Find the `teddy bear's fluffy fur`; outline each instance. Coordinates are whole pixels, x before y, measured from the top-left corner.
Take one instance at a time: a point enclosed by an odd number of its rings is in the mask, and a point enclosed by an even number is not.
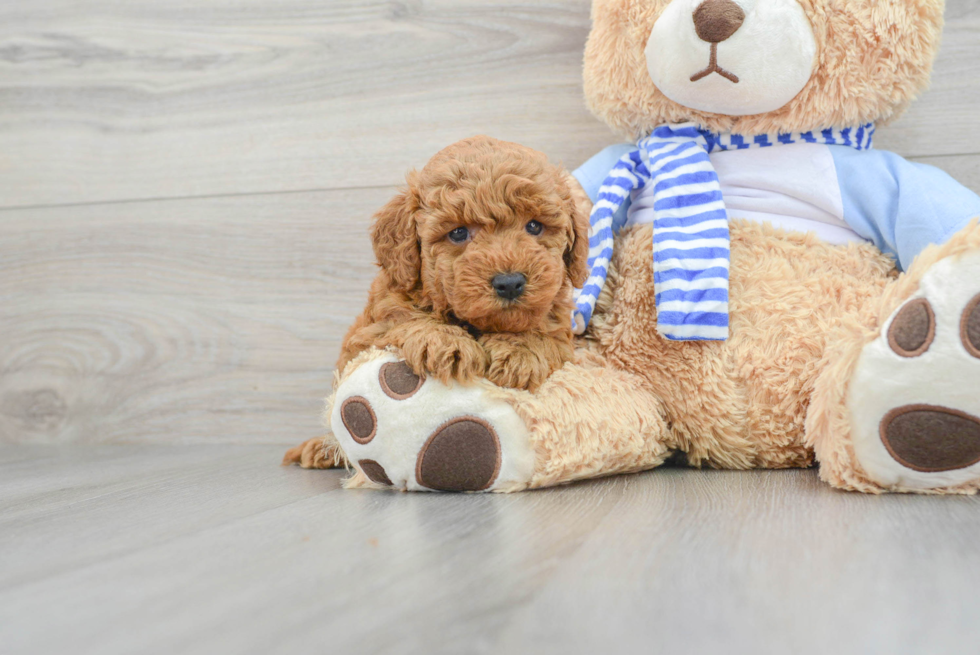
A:
[[[731,337],[728,342],[669,342],[656,333],[650,226],[637,228],[621,236],[609,279],[591,328],[590,358],[583,358],[581,370],[564,370],[542,389],[529,411],[517,402],[518,411],[540,428],[531,434],[553,435],[534,444],[549,465],[537,472],[531,486],[545,486],[567,480],[648,468],[658,465],[673,451],[684,452],[689,465],[733,469],[798,467],[812,465],[815,456],[804,435],[810,396],[825,370],[824,358],[839,326],[846,321],[872,330],[877,321],[876,303],[892,276],[893,263],[871,246],[832,247],[807,234],[787,233],[763,225],[737,221],[732,224]],[[597,393],[597,402],[566,408],[575,414],[554,415],[547,394],[564,395],[566,385],[594,386],[596,382],[618,386],[617,392]],[[597,406],[616,396],[624,407],[611,413]],[[548,431],[540,429],[544,420],[555,422]],[[602,417],[601,429],[594,418]]]

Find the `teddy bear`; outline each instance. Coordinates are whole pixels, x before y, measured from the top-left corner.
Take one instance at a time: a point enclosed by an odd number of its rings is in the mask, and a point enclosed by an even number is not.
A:
[[[533,391],[441,381],[409,368],[395,350],[367,350],[338,372],[325,417],[333,437],[294,451],[293,459],[313,468],[349,462],[354,471],[346,486],[384,489],[510,492],[656,468],[671,459],[693,466],[731,469],[819,467],[819,478],[836,488],[863,492],[974,493],[980,486],[980,223],[980,199],[943,172],[873,148],[874,130],[898,117],[927,83],[942,31],[942,0],[594,0],[584,63],[584,90],[590,110],[628,142],[609,147],[573,173],[592,204],[588,280],[576,297],[574,358]]]

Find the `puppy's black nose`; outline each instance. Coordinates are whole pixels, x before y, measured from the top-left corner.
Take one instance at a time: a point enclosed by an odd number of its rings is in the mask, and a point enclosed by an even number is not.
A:
[[[498,296],[507,300],[514,300],[520,297],[524,293],[526,285],[526,278],[524,274],[518,273],[497,274],[492,280],[491,283]]]

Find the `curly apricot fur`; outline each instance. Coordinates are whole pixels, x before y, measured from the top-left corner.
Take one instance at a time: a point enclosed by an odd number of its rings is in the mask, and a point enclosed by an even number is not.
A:
[[[501,386],[533,389],[572,356],[571,314],[574,286],[582,286],[587,275],[589,201],[563,168],[550,164],[544,154],[519,145],[479,136],[456,143],[435,155],[422,171],[409,173],[406,187],[376,214],[371,234],[380,271],[371,288],[367,306],[345,337],[338,366],[341,371],[352,358],[369,347],[398,347],[413,370],[439,379],[467,381],[486,376]],[[524,295],[512,302],[499,298],[490,283],[494,276],[504,273],[523,273],[527,279]],[[461,245],[448,240],[448,233],[464,226],[472,237]],[[538,220],[545,229],[537,236],[528,232],[527,223]]]

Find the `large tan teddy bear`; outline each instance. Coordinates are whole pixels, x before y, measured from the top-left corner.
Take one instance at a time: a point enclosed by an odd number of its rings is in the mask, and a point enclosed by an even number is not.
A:
[[[347,486],[413,490],[514,491],[655,468],[674,456],[693,466],[739,469],[819,466],[820,478],[835,487],[866,492],[974,493],[980,486],[980,225],[980,199],[941,172],[871,148],[874,127],[895,119],[927,83],[943,25],[941,0],[596,0],[585,60],[585,92],[592,111],[629,142],[603,152],[574,174],[593,201],[590,279],[578,297],[576,357],[534,392],[498,388],[486,381],[465,386],[412,375],[393,351],[367,350],[340,373],[326,414],[333,436],[301,458],[308,467],[349,461],[355,470]]]

